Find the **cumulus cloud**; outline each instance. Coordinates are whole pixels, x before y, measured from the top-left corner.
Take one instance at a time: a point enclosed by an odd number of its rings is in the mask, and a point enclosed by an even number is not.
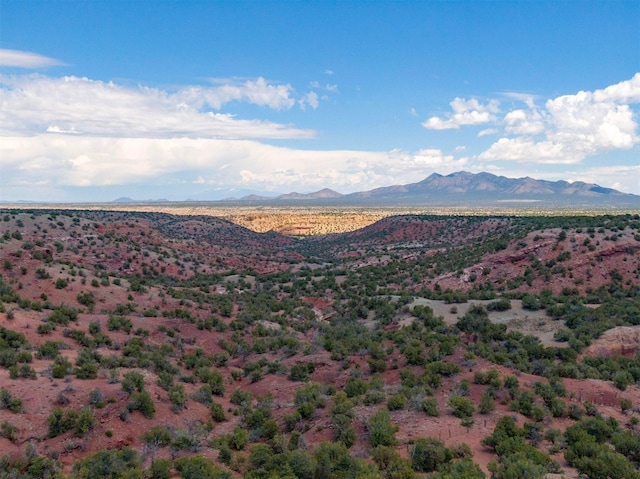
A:
[[[491,100],[485,105],[481,104],[478,100],[474,98],[469,100],[457,97],[450,103],[453,113],[448,115],[445,119],[435,116],[431,117],[421,124],[428,129],[440,130],[449,129],[456,129],[466,125],[478,125],[490,122],[495,121],[496,117],[495,115],[498,111],[499,102],[496,100]]]
[[[452,114],[429,118],[423,125],[434,130],[487,124],[478,136],[500,134],[497,140],[479,155],[456,147],[454,156],[434,147],[411,151],[306,150],[263,144],[256,139],[314,139],[315,131],[262,119],[240,118],[223,111],[230,102],[244,102],[269,110],[315,109],[332,89],[312,82],[312,91],[298,93],[291,85],[270,82],[263,78],[214,80],[209,86],[188,86],[170,89],[123,85],[77,77],[53,78],[35,74],[20,76],[0,76],[0,174],[3,199],[22,199],[27,191],[39,191],[41,200],[70,188],[111,188],[122,185],[159,185],[182,184],[192,188],[224,188],[241,186],[266,191],[310,191],[328,186],[346,192],[419,181],[433,172],[446,174],[463,169],[473,171],[504,168],[507,159],[516,163],[508,172],[537,172],[526,165],[577,165],[588,156],[615,149],[630,149],[639,143],[634,105],[640,101],[640,73],[630,80],[599,90],[558,97],[540,105],[532,95],[507,94],[520,103],[510,111],[500,112],[498,100],[456,99],[451,102]],[[618,167],[607,171],[578,168],[565,172],[568,178],[608,178],[603,186],[621,184],[622,191],[638,191],[638,168]]]
[[[580,162],[580,156],[573,154],[560,144],[548,141],[537,142],[529,138],[520,137],[518,138],[500,138],[498,141],[491,145],[489,149],[478,156],[482,160],[511,160],[525,162],[549,164],[568,164]]]
[[[75,77],[51,78],[38,75],[12,77],[0,76],[0,135],[15,134],[28,135],[44,132],[81,134],[94,136],[162,138],[174,137],[243,138],[309,138],[314,136],[314,132],[263,120],[239,119],[231,115],[215,111],[229,101],[243,101],[276,109],[289,108],[295,101],[290,94],[289,85],[270,85],[263,79],[245,82],[242,86],[224,85],[211,88],[199,87],[184,87],[174,92],[141,86],[133,88],[121,86],[114,83]],[[314,98],[306,98],[305,102],[314,102]]]
[[[288,191],[294,187],[300,191],[309,191],[329,186],[344,192],[417,181],[435,171],[448,173],[462,169],[466,163],[436,149],[424,149],[414,153],[397,150],[385,152],[346,150],[304,150],[273,146],[250,140],[178,138],[155,139],[151,138],[116,138],[43,134],[34,136],[4,137],[2,149],[9,154],[2,154],[3,183],[14,188],[37,184],[44,185],[51,189],[69,187],[100,187],[139,184],[182,178],[192,184],[226,187],[242,185],[272,191]]]
[[[596,91],[583,91],[550,99],[540,106],[538,97],[529,93],[506,92],[501,95],[525,105],[512,108],[501,116],[497,99],[482,103],[476,99],[455,98],[450,104],[453,112],[444,116],[432,116],[421,124],[424,128],[437,130],[457,129],[463,126],[489,124],[476,135],[480,137],[497,134],[499,138],[475,158],[482,161],[512,161],[535,164],[577,164],[588,158],[613,150],[628,150],[639,144],[636,104],[640,103],[640,72],[629,79]]]
[[[40,185],[38,191],[51,193],[71,187],[108,187],[119,185],[170,184],[174,183],[236,185],[243,181],[239,171],[254,171],[267,182],[283,162],[290,164],[290,170],[308,184],[325,157],[342,158],[347,153],[301,152],[261,144],[255,139],[307,139],[316,137],[314,131],[261,119],[243,119],[220,110],[230,102],[243,102],[275,110],[287,110],[298,104],[301,108],[319,108],[320,98],[312,91],[299,96],[289,84],[274,84],[262,78],[251,80],[213,80],[211,86],[187,86],[169,90],[138,85],[134,87],[72,76],[57,78],[33,74],[17,76],[0,75],[0,161],[3,197],[21,198],[26,186]]]
[[[524,135],[535,135],[543,132],[545,127],[541,116],[536,109],[528,110],[518,109],[509,112],[504,116],[505,132],[510,133]]]
[[[305,94],[299,101],[300,107],[304,110],[308,104],[312,109],[317,109],[319,105],[319,101],[317,93],[312,91]]]
[[[58,60],[35,53],[8,49],[0,49],[0,67],[12,67],[28,69],[37,69],[55,66],[64,65],[63,63]]]
[[[220,84],[213,87],[193,86],[181,89],[172,96],[183,101],[187,104],[201,108],[206,105],[217,110],[227,103],[234,101],[242,101],[276,110],[290,109],[295,103],[293,96],[293,88],[290,84],[278,85],[269,84],[263,77],[253,80],[240,81],[233,79],[214,79],[213,81]]]
[[[581,91],[572,95],[564,95],[547,101],[543,108],[537,108],[530,97],[522,98],[529,106],[528,110],[518,109],[508,112],[503,119],[504,131],[511,137],[503,137],[478,156],[482,160],[510,160],[522,162],[556,164],[581,163],[585,158],[612,150],[632,148],[640,142],[633,110],[631,105],[640,103],[640,72],[631,79],[593,92]]]

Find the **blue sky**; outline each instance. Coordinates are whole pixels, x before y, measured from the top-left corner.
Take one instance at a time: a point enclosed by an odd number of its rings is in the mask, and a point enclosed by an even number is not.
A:
[[[434,172],[487,171],[504,176],[591,182],[640,195],[640,5],[639,1],[371,1],[269,2],[193,1],[2,1],[0,12],[0,200],[108,201],[121,196],[178,200],[216,198],[253,191],[278,193],[294,191],[311,192],[327,186],[343,193],[419,181]]]

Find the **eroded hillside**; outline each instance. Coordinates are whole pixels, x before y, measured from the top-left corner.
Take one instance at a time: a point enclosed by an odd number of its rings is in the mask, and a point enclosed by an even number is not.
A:
[[[513,477],[526,471],[530,478],[556,472],[569,478],[615,470],[618,477],[638,478],[640,391],[640,357],[632,340],[616,348],[616,331],[633,331],[640,322],[640,219],[637,215],[586,217],[491,217],[395,216],[349,233],[298,240],[275,233],[260,234],[214,217],[123,212],[34,210],[1,212],[0,355],[0,470],[21,477],[102,477],[107,466],[116,477],[264,477],[309,478]]]

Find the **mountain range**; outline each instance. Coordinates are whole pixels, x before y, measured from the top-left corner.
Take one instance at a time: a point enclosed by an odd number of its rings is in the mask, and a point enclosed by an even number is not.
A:
[[[462,171],[446,175],[434,173],[420,182],[403,185],[396,185],[348,194],[342,194],[327,188],[312,193],[304,194],[294,192],[274,197],[255,195],[244,196],[238,201],[249,202],[287,202],[298,201],[320,203],[344,204],[363,203],[370,204],[453,205],[475,203],[481,204],[517,202],[534,202],[538,204],[563,206],[600,205],[640,207],[640,196],[621,192],[617,190],[579,181],[574,182],[538,180],[528,177],[515,179],[484,172],[476,174]]]

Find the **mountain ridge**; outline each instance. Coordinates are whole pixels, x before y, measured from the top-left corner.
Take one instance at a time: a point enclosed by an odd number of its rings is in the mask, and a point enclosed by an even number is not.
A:
[[[538,180],[530,177],[518,178],[510,178],[483,172],[475,174],[464,171],[460,171],[448,175],[432,174],[420,182],[403,185],[397,185],[379,188],[370,191],[353,193],[345,196],[358,196],[391,192],[414,193],[427,193],[431,191],[443,191],[449,193],[468,193],[473,191],[502,193],[503,194],[529,194],[533,195],[562,194],[590,195],[597,194],[614,195],[619,196],[628,194],[594,184],[577,181],[577,182]]]
[[[640,196],[621,192],[614,189],[580,181],[570,182],[563,180],[556,181],[540,180],[529,177],[510,178],[485,172],[477,173],[460,171],[446,175],[433,173],[419,182],[401,185],[394,185],[346,194],[341,194],[328,188],[306,194],[294,192],[270,198],[266,197],[246,196],[239,201],[320,201],[353,203],[357,202],[378,203],[447,204],[477,201],[484,203],[530,200],[545,204],[623,203],[640,206]]]

